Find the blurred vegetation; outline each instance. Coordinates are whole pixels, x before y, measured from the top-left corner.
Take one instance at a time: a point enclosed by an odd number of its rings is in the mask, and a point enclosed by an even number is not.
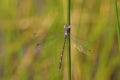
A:
[[[67,80],[67,65],[66,63],[67,59],[66,51],[65,51],[63,63],[61,72],[58,71],[59,58],[63,42],[64,34],[64,30],[63,25],[66,24],[66,13],[67,5],[66,0],[0,0],[0,57],[0,80]],[[71,21],[72,29],[71,33],[79,39],[82,39],[89,42],[88,47],[90,50],[90,55],[86,55],[79,52],[71,45],[72,51],[72,80],[120,80],[120,54],[118,51],[118,42],[116,28],[116,16],[114,8],[114,0],[71,0]],[[120,0],[117,0],[118,8],[120,14]],[[83,44],[82,42],[79,43]]]

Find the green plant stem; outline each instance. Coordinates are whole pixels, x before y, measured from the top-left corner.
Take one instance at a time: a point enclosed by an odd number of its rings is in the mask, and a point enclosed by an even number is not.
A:
[[[118,39],[119,53],[120,51],[120,27],[119,20],[118,9],[117,4],[117,0],[114,0],[114,4],[116,17],[116,27]]]
[[[69,35],[68,36],[68,80],[71,80],[71,46],[70,41],[71,43],[70,38],[70,28],[68,31]],[[70,0],[68,0],[67,13],[67,24],[70,25]]]

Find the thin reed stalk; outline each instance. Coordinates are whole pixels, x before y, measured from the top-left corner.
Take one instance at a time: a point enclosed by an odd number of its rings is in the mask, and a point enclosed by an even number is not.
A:
[[[70,38],[70,28],[68,31],[69,35],[68,36],[68,80],[71,80],[71,46],[70,41],[71,43]],[[67,6],[67,25],[70,25],[70,3],[71,5],[70,0],[67,0],[68,5]]]
[[[116,19],[116,28],[118,40],[119,51],[120,53],[120,27],[119,20],[118,9],[117,4],[117,0],[114,0],[115,13]]]

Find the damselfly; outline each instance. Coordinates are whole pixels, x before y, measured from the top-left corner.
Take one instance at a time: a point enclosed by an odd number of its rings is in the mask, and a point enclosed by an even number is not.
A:
[[[83,41],[79,40],[71,34],[70,35],[71,38],[70,38],[74,45],[72,46],[74,47],[81,53],[85,54],[89,54],[90,53],[90,49],[88,49],[86,45],[85,45]],[[60,56],[60,62],[58,66],[58,70],[60,71],[62,63],[63,55],[65,47],[67,36],[69,35],[68,30],[70,27],[71,26],[65,25],[64,26],[64,40],[61,53]],[[54,41],[58,39],[57,38],[53,38],[52,41],[51,39],[49,43],[47,40],[47,46],[44,46],[45,49],[46,47],[51,45],[54,43],[52,42],[56,42]],[[41,44],[39,44],[37,45],[41,47]],[[54,36],[57,34],[53,34]],[[51,34],[50,38],[52,36]],[[83,42],[83,46],[82,44]],[[60,37],[60,36],[59,35],[59,37]],[[85,43],[86,43],[86,42],[85,41]]]
[[[64,33],[64,42],[62,48],[62,50],[60,56],[60,62],[58,66],[58,71],[60,71],[62,63],[63,55],[65,47],[66,40],[68,36],[69,35],[70,35],[68,29],[69,31],[70,26],[66,25],[64,25],[65,30]],[[82,53],[86,54],[90,51],[88,49],[84,49],[86,48],[81,45],[79,47],[75,44],[74,43],[74,47],[80,51]],[[74,36],[70,36],[71,38],[72,40],[76,41],[78,40],[74,40],[76,39],[72,37]]]
[[[62,61],[64,50],[67,37],[69,34],[69,32],[70,26],[64,25],[65,30],[64,35],[64,41],[61,54],[60,57],[60,62],[58,68],[59,72],[60,71],[62,63]]]

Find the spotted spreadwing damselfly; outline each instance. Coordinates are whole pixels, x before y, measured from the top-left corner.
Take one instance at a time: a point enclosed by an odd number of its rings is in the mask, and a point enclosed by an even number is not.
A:
[[[84,55],[89,55],[90,53],[90,49],[88,49],[87,45],[85,45],[87,42],[80,40],[77,38],[73,36],[75,35],[70,34],[70,38],[73,44],[73,47],[76,49],[81,53],[86,54]],[[64,40],[61,51],[60,57],[60,61],[58,67],[58,71],[62,70],[61,69],[63,56],[66,42],[68,34],[68,29],[72,26],[64,25]],[[54,40],[58,40],[56,38],[55,39],[49,42],[48,42],[47,46],[43,47],[46,48],[48,46],[52,45],[54,41]],[[40,46],[38,45],[42,45],[38,43],[37,45]],[[56,35],[55,33],[54,35]],[[83,46],[82,44],[83,42]],[[59,35],[59,37],[60,37],[60,36]],[[84,43],[85,43],[85,44],[84,45]]]
[[[64,51],[67,37],[69,34],[69,32],[68,31],[71,26],[65,25],[64,26],[64,30],[65,28],[64,33],[64,42],[62,48],[62,50],[60,56],[60,61],[58,67],[58,71],[62,70],[61,69],[62,62],[63,56]],[[74,46],[77,50],[81,52],[81,53],[88,54],[90,50],[89,50],[81,45],[79,45],[79,48],[75,43]],[[73,36],[70,35],[71,39],[74,41],[76,41],[74,37],[73,39]]]

